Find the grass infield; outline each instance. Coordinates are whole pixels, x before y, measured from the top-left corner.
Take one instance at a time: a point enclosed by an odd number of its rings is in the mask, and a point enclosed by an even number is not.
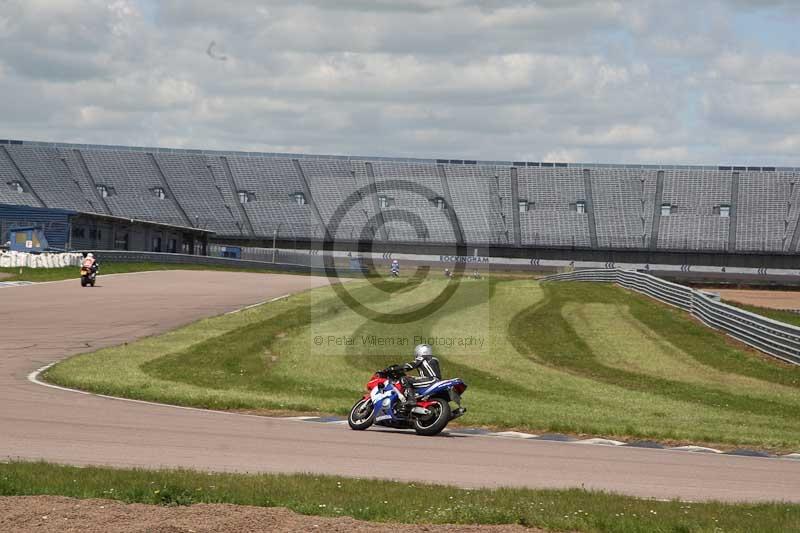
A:
[[[347,413],[373,369],[410,358],[413,345],[422,340],[432,342],[446,377],[459,375],[470,385],[464,397],[469,410],[463,424],[534,432],[562,432],[622,439],[652,439],[673,443],[703,443],[722,448],[751,447],[780,451],[800,451],[800,368],[775,362],[742,347],[677,310],[615,286],[583,283],[544,283],[528,280],[464,280],[452,298],[436,312],[404,325],[368,320],[351,310],[327,287],[231,315],[207,319],[166,334],[68,359],[47,371],[44,379],[61,385],[112,395],[208,408],[256,411]],[[447,282],[391,280],[374,284],[354,282],[347,285],[354,297],[372,308],[393,312],[418,310]]]
[[[132,503],[163,505],[188,505],[196,503],[225,503],[270,507],[285,507],[305,515],[344,516],[378,522],[476,524],[514,524],[560,531],[613,532],[709,532],[800,531],[800,506],[780,503],[749,504],[689,503],[678,501],[656,501],[582,490],[472,489],[420,484],[353,479],[311,475],[241,474],[216,474],[184,470],[149,470],[90,467],[82,468],[41,463],[12,462],[0,465],[0,496],[56,495],[80,498],[103,498]]]

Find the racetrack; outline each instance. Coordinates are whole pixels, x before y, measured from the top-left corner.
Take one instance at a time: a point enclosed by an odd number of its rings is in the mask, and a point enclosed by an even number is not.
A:
[[[725,300],[767,308],[783,310],[795,310],[800,309],[800,291],[755,290],[745,289],[711,289],[712,292],[717,292]]]
[[[713,455],[641,448],[624,448],[472,436],[423,438],[410,434],[375,431],[353,432],[342,426],[194,410],[112,399],[43,387],[25,379],[31,371],[66,356],[166,331],[200,318],[327,283],[326,278],[217,272],[175,271],[101,277],[95,289],[81,289],[76,281],[6,288],[0,294],[0,458],[44,459],[61,463],[153,467],[184,467],[226,471],[311,472],[477,486],[580,487],[602,489],[638,496],[695,500],[759,501],[774,500],[800,502],[800,461]]]

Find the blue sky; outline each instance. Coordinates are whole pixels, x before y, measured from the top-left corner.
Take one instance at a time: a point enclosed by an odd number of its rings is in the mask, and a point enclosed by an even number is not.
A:
[[[4,127],[0,137],[58,141],[274,151],[480,159],[587,162],[719,164],[800,166],[800,89],[800,3],[780,0],[640,1],[614,0],[434,0],[242,1],[234,3],[202,0],[2,0],[0,15],[0,92]]]

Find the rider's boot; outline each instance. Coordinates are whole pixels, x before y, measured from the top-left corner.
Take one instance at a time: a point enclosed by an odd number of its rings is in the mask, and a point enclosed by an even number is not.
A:
[[[406,412],[410,412],[412,408],[416,405],[416,395],[415,391],[413,387],[405,386],[404,391],[405,401],[401,403],[400,407],[401,411]]]

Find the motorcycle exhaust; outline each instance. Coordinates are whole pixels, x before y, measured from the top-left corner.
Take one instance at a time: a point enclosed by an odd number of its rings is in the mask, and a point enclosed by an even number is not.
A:
[[[431,414],[431,411],[426,408],[425,408],[417,406],[412,409],[412,413],[420,415],[427,416]]]
[[[466,408],[462,407],[459,408],[454,410],[451,414],[451,420],[459,417],[465,414],[466,412]]]

